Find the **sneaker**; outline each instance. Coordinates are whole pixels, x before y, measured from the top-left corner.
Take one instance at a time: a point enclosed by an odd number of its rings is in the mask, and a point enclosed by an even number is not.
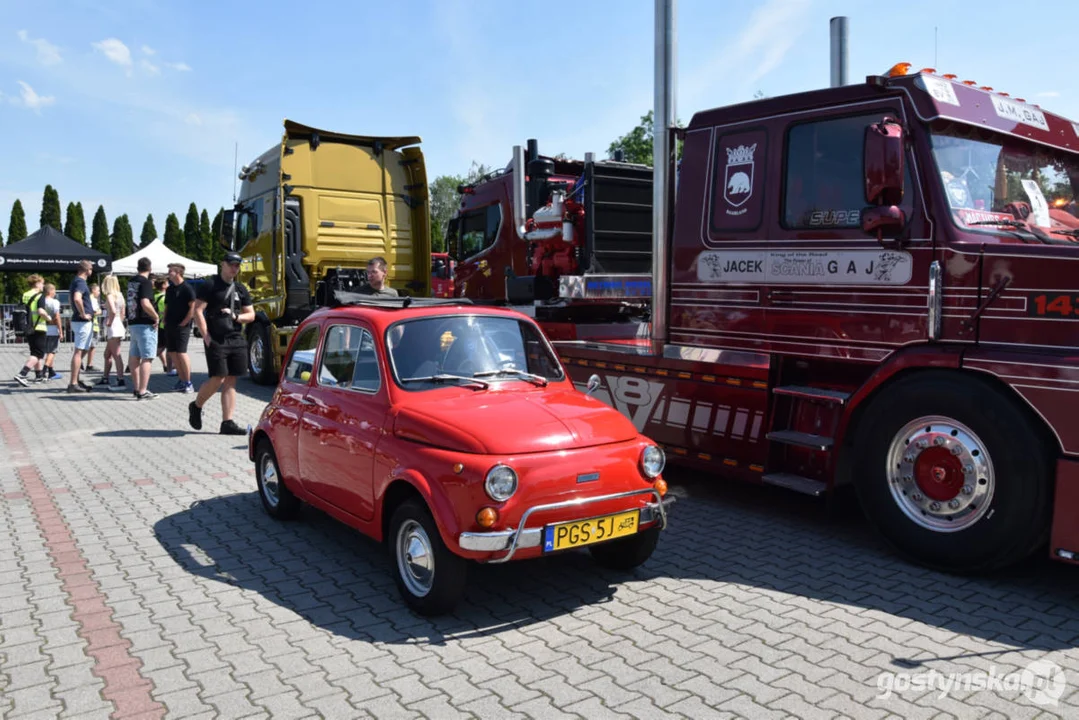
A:
[[[31,380],[28,377],[16,374],[13,378],[16,382],[25,387],[29,386],[31,384]]]
[[[175,368],[170,370],[166,373],[169,376],[178,376],[178,372]]]
[[[246,430],[240,427],[232,420],[223,421],[220,427],[220,434],[225,435],[245,435],[247,434]]]
[[[141,394],[136,393],[135,395],[136,399],[141,400],[151,400],[157,397],[155,393],[147,391]]]
[[[82,393],[86,391],[77,385],[69,384],[66,389],[66,393]]]
[[[110,381],[108,377],[103,377],[98,380],[95,384],[96,386],[108,388],[110,387]]]
[[[48,378],[47,378],[43,375],[36,375],[33,382],[36,383],[41,383],[46,382]]]
[[[121,391],[126,390],[126,385],[124,380],[121,377],[114,386],[110,386],[109,389],[113,391]]]
[[[174,385],[172,389],[177,392],[182,392],[185,385],[183,381],[177,381]]]
[[[195,392],[193,386],[192,382],[187,382],[184,386],[182,390],[183,394],[190,394]]]
[[[78,386],[82,388],[88,392],[92,391],[93,386],[84,382],[80,379],[78,382]]]
[[[189,423],[194,430],[202,430],[202,409],[198,407],[195,401],[192,401],[189,405]]]
[[[95,366],[89,365],[87,365],[84,369],[85,371],[92,372],[97,372],[98,370]]]
[[[46,377],[46,381],[60,380],[63,379],[63,375],[59,373],[53,373]]]

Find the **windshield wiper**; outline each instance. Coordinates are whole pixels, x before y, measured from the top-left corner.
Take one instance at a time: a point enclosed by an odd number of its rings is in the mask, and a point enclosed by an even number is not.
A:
[[[450,374],[438,374],[428,376],[404,378],[400,380],[402,383],[419,382],[446,383],[452,381],[463,381],[480,385],[485,389],[489,387],[489,383],[483,381],[476,378]]]
[[[472,378],[508,376],[513,376],[522,378],[543,387],[548,386],[548,380],[540,375],[514,369],[503,369],[499,370],[482,371],[473,374]]]

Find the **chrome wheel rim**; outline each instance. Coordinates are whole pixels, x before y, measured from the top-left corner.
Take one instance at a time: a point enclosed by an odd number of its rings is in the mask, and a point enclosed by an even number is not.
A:
[[[280,498],[279,477],[275,463],[269,453],[264,453],[262,461],[262,467],[260,472],[263,496],[271,507],[277,507]]]
[[[425,597],[432,588],[435,570],[432,544],[423,526],[415,520],[408,520],[402,524],[397,535],[397,561],[399,573],[409,593],[417,597]]]
[[[261,335],[257,335],[253,340],[249,349],[249,361],[254,374],[261,374],[263,367],[264,352],[263,341]]]
[[[893,498],[907,517],[920,527],[937,532],[948,533],[967,529],[981,520],[988,510],[995,492],[994,467],[985,445],[971,429],[956,420],[942,416],[925,416],[907,423],[894,437],[887,454],[887,478]]]

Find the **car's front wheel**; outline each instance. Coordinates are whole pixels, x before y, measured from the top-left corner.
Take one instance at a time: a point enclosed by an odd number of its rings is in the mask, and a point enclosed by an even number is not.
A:
[[[259,442],[256,452],[256,474],[259,493],[263,507],[270,516],[279,520],[290,520],[295,518],[299,511],[301,502],[287,487],[281,475],[278,463],[271,444],[266,438]]]
[[[445,614],[452,610],[464,595],[467,578],[467,561],[451,552],[444,544],[435,521],[422,501],[412,499],[401,504],[392,515],[387,536],[397,586],[408,606],[420,615],[431,616]]]
[[[589,550],[594,560],[603,567],[614,570],[623,571],[633,570],[648,560],[656,549],[661,529],[657,526],[631,536],[591,546]]]

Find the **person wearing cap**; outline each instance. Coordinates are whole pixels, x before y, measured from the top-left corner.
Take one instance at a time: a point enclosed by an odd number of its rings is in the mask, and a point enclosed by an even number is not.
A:
[[[242,327],[256,318],[249,290],[236,279],[242,259],[238,253],[227,253],[219,266],[219,273],[199,287],[194,305],[194,319],[205,343],[208,378],[200,387],[197,397],[189,406],[189,424],[196,430],[202,429],[202,407],[221,388],[222,421],[219,434],[228,435],[245,435],[246,431],[231,420],[236,402],[235,380],[247,371],[247,350]]]

